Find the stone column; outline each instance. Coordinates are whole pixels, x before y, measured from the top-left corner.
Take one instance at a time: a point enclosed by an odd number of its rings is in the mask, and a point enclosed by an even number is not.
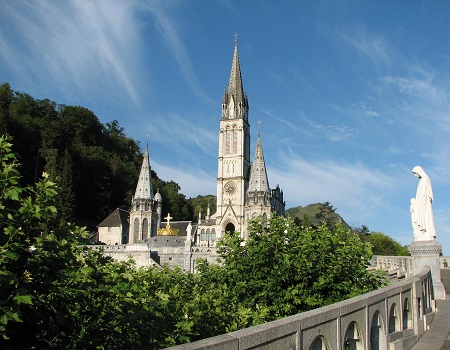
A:
[[[413,275],[419,273],[425,266],[430,266],[432,275],[433,285],[436,300],[437,299],[445,299],[446,295],[446,292],[441,280],[440,271],[440,254],[442,250],[442,245],[433,240],[426,241],[414,241],[408,248],[412,258],[412,269]]]

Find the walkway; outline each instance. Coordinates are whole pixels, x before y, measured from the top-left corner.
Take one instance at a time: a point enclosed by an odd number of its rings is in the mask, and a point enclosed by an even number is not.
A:
[[[450,350],[450,294],[447,295],[445,300],[436,300],[437,311],[431,324],[430,328],[415,345],[411,350]],[[441,269],[441,279],[446,289],[447,293],[450,291],[450,269]]]

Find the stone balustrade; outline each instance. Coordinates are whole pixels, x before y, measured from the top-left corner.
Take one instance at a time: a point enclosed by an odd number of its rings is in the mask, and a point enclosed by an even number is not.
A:
[[[421,272],[384,288],[324,307],[227,334],[173,347],[172,350],[191,349],[225,350],[264,349],[334,349],[410,349],[427,329],[434,315],[435,307],[431,269],[426,266]],[[388,259],[375,260],[380,268],[398,268],[408,271],[408,258]]]

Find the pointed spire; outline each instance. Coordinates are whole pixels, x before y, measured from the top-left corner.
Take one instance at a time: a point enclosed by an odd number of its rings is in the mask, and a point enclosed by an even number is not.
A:
[[[234,97],[235,103],[242,102],[244,101],[245,97],[243,89],[242,78],[239,59],[238,50],[238,45],[237,34],[234,35],[236,36],[234,53],[230,77],[228,90],[228,94]]]
[[[147,142],[140,173],[139,178],[134,197],[135,199],[139,198],[144,199],[148,198],[153,199],[153,190],[151,180],[151,170],[149,157],[148,146],[148,142]]]
[[[265,192],[269,192],[269,187],[262,146],[260,135],[260,131],[259,129],[257,143],[255,152],[254,161],[251,167],[250,178],[249,183],[248,192],[258,191]],[[260,125],[260,121],[257,123]]]

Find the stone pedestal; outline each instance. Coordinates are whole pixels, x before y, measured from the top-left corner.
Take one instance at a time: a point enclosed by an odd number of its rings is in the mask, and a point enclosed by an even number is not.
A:
[[[412,258],[412,265],[413,275],[420,272],[425,266],[430,266],[431,270],[435,295],[436,299],[445,299],[446,293],[445,289],[441,281],[440,270],[440,254],[442,249],[442,245],[433,240],[427,241],[414,241],[408,248]]]

